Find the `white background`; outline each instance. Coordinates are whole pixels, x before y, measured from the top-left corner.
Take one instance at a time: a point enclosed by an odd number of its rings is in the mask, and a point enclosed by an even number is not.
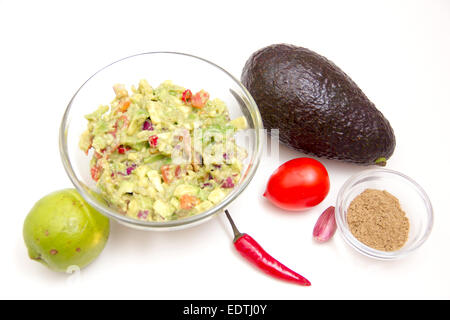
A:
[[[450,1],[119,1],[0,1],[0,41],[1,169],[1,225],[0,298],[92,298],[183,299],[243,298],[250,299],[414,299],[450,299],[450,228],[449,183],[450,145],[449,141],[450,41]],[[243,65],[252,52],[267,45],[281,42],[307,47],[327,57],[348,73],[391,122],[396,134],[397,148],[387,167],[412,176],[428,192],[435,210],[435,226],[428,241],[414,254],[400,261],[382,262],[363,257],[345,244],[339,233],[327,244],[314,243],[311,236],[314,223],[323,210],[334,203],[339,188],[348,177],[367,168],[323,160],[331,179],[331,190],[325,201],[315,208],[303,213],[286,213],[271,206],[262,196],[268,177],[283,162],[303,154],[282,148],[279,163],[263,159],[255,177],[247,189],[229,208],[241,230],[250,233],[274,256],[312,281],[312,287],[301,287],[271,279],[247,264],[234,250],[231,243],[232,234],[224,216],[219,216],[195,228],[167,233],[136,231],[113,223],[109,242],[100,257],[76,277],[55,273],[28,259],[22,236],[22,224],[29,210],[38,199],[50,192],[71,186],[61,163],[58,148],[57,133],[64,110],[72,95],[87,78],[100,68],[125,56],[148,51],[170,50],[191,53],[215,62],[239,78]]]

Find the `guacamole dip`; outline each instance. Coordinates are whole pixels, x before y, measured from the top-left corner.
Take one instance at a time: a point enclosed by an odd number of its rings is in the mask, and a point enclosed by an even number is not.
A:
[[[178,219],[200,213],[216,205],[233,189],[240,179],[243,159],[248,155],[244,149],[236,145],[234,137],[237,130],[245,129],[247,125],[245,118],[240,117],[230,121],[227,107],[224,102],[218,99],[211,99],[208,93],[204,90],[194,93],[169,81],[165,81],[156,88],[152,88],[146,80],[141,80],[137,88],[131,87],[131,93],[121,84],[114,85],[115,98],[109,105],[102,105],[95,111],[85,116],[88,121],[87,129],[80,138],[79,146],[87,154],[93,154],[90,164],[91,175],[100,191],[109,204],[123,214],[137,219],[153,221],[162,221]]]

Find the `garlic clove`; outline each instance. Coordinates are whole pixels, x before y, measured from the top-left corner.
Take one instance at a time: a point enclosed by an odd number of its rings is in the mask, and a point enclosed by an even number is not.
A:
[[[332,238],[337,228],[335,218],[335,206],[331,206],[325,210],[318,219],[313,230],[313,238],[317,241],[321,242],[325,242]]]

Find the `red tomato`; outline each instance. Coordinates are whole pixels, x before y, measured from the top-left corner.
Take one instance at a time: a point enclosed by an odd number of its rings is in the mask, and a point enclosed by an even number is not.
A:
[[[162,177],[165,183],[170,184],[176,177],[176,179],[180,178],[181,172],[181,166],[179,165],[162,165],[160,169],[161,171]]]
[[[131,103],[130,99],[128,97],[124,99],[121,99],[119,106],[120,105],[119,111],[120,110],[122,112],[126,112],[129,107]]]
[[[91,176],[93,180],[97,182],[99,180],[101,173],[101,167],[100,167],[97,165],[96,165],[91,168]]]
[[[209,93],[203,90],[201,90],[195,94],[191,99],[191,105],[196,108],[203,108],[206,104],[209,99]]]
[[[182,195],[180,199],[180,207],[183,209],[189,209],[194,208],[198,203],[199,205],[200,201],[197,197],[188,195],[184,194],[186,195]]]
[[[179,178],[179,177],[181,173],[181,169],[180,165],[177,165],[175,169],[175,177],[178,178]]]
[[[277,206],[283,209],[293,211],[309,208],[317,205],[327,196],[330,186],[327,169],[318,161],[310,158],[297,158],[287,162],[282,165],[273,173],[268,182],[264,196]]]
[[[170,165],[164,165],[162,166],[161,167],[161,172],[163,179],[165,183],[170,184],[172,182],[173,178],[171,173],[171,169]]]

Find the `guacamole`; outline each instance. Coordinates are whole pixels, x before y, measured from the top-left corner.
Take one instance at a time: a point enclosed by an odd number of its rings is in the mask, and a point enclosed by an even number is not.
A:
[[[137,88],[133,86],[130,93],[122,84],[114,85],[115,98],[109,105],[102,105],[95,111],[85,116],[88,121],[87,129],[80,138],[79,146],[87,154],[92,154],[90,165],[91,175],[102,195],[109,204],[123,214],[138,219],[153,221],[162,221],[173,220],[197,214],[211,208],[227,196],[240,180],[243,161],[247,156],[246,150],[237,145],[234,138],[236,131],[247,128],[246,118],[242,117],[230,120],[226,104],[218,99],[210,99],[209,93],[203,90],[194,94],[190,91],[169,81],[165,81],[156,88],[152,88],[146,80],[141,80]]]

